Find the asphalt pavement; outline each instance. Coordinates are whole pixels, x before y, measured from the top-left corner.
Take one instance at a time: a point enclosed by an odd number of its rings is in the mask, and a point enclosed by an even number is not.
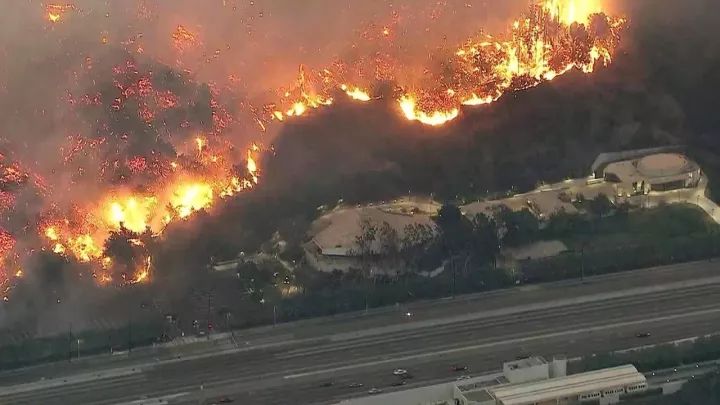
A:
[[[467,364],[471,375],[485,374],[499,369],[503,361],[530,354],[579,356],[674,340],[718,332],[720,321],[720,263],[701,262],[604,276],[580,282],[565,282],[520,288],[459,298],[388,308],[365,314],[359,313],[236,332],[237,347],[225,339],[193,345],[146,349],[122,358],[94,358],[72,364],[60,363],[0,374],[0,404],[192,404],[217,402],[222,396],[242,404],[293,404],[336,403],[343,399],[366,394],[372,386],[387,391],[452,380],[461,375],[449,369],[452,364]],[[393,386],[398,379],[391,374],[394,368],[406,368],[413,376],[405,386]],[[639,332],[651,332],[650,338],[637,338]]]

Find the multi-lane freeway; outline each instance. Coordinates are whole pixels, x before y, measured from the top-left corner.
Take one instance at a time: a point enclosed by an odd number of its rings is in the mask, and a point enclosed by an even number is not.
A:
[[[579,356],[714,333],[720,329],[720,263],[701,262],[631,272],[577,281],[522,287],[509,290],[389,308],[368,313],[312,320],[236,332],[234,344],[213,342],[136,351],[130,355],[88,359],[73,363],[60,363],[0,374],[0,403],[17,404],[186,404],[213,403],[224,396],[242,404],[290,404],[333,403],[366,393],[372,386],[387,391],[455,379],[459,374],[450,370],[452,364],[467,364],[471,375],[490,373],[498,369],[503,361],[530,354]],[[414,377],[406,387],[393,387],[392,369],[408,369]],[[637,338],[639,332],[650,332],[650,338]]]

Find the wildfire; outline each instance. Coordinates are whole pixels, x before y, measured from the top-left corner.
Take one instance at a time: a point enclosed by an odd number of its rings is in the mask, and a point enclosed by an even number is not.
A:
[[[152,212],[158,202],[156,197],[138,197],[132,196],[124,199],[111,200],[108,204],[107,217],[107,222],[110,227],[114,229],[126,228],[135,232],[143,232],[148,226],[148,219],[152,217]]]
[[[402,66],[378,62],[376,77],[393,79],[400,82],[401,90],[397,100],[404,118],[428,125],[440,126],[458,117],[461,112],[460,107],[490,104],[509,91],[523,90],[554,79],[574,69],[591,74],[598,64],[605,66],[612,62],[612,55],[618,44],[626,21],[622,18],[611,17],[604,13],[601,0],[543,0],[533,6],[519,19],[513,21],[506,36],[498,38],[485,35],[467,40],[454,53],[454,58],[446,64],[452,68],[440,73],[427,72],[425,82],[402,86]],[[270,109],[272,118],[280,121],[305,114],[310,110],[332,103],[332,94],[341,91],[351,99],[365,102],[373,99],[364,87],[344,78],[352,67],[337,62],[332,67],[314,71],[301,66],[296,84],[284,92],[279,103],[283,108]],[[381,34],[386,37],[390,31],[385,27]]]
[[[591,15],[603,12],[602,0],[544,0],[543,8],[553,19],[557,19],[565,25],[570,25],[574,23],[579,23],[583,24],[588,22]]]
[[[365,102],[371,100],[371,96],[365,91],[364,91],[358,87],[353,87],[351,88],[343,83],[340,88],[352,99]]]
[[[182,25],[178,25],[175,30],[171,35],[176,49],[181,52],[196,46],[198,43],[197,36]]]
[[[186,218],[194,212],[209,207],[213,200],[213,190],[210,184],[204,183],[181,184],[172,195],[170,200],[170,204],[177,213],[178,218]]]
[[[94,263],[103,270],[94,276],[99,284],[106,284],[113,280],[110,270],[117,264],[104,252],[106,242],[113,232],[125,233],[130,232],[139,235],[149,233],[153,237],[161,235],[168,223],[174,220],[187,218],[197,211],[210,208],[220,198],[226,198],[253,187],[258,181],[259,169],[256,158],[261,149],[254,143],[247,151],[247,173],[243,176],[233,175],[225,166],[228,160],[218,155],[218,151],[213,149],[206,138],[198,137],[194,141],[197,148],[196,161],[191,165],[206,164],[204,178],[195,177],[176,161],[172,161],[177,178],[158,186],[157,191],[135,192],[124,190],[117,190],[94,207],[90,206],[80,210],[69,219],[49,221],[42,231],[48,250],[60,255],[70,257],[80,262]],[[137,283],[148,280],[149,261],[130,279],[124,279],[126,283]],[[149,258],[144,242],[135,236],[126,240],[129,245],[139,249]]]
[[[151,280],[150,240],[161,237],[170,223],[188,218],[198,211],[210,210],[222,200],[254,187],[263,178],[259,147],[254,144],[246,151],[235,151],[223,135],[239,119],[223,108],[222,85],[209,80],[210,113],[196,124],[186,107],[196,105],[182,90],[194,84],[192,71],[180,60],[169,75],[143,65],[142,58],[123,60],[112,66],[112,78],[97,76],[103,62],[88,56],[80,69],[67,76],[89,75],[83,83],[106,83],[108,88],[100,87],[66,96],[71,106],[97,110],[100,121],[110,110],[119,121],[134,123],[150,132],[119,130],[109,122],[97,122],[93,134],[68,134],[69,144],[62,151],[62,160],[79,179],[94,175],[82,159],[97,159],[97,175],[106,191],[86,198],[87,203],[48,208],[33,229],[43,241],[44,250],[88,265],[100,285],[118,281],[128,285]],[[354,42],[353,61],[335,60],[331,65],[314,69],[301,64],[294,82],[274,92],[276,102],[252,108],[252,119],[263,132],[270,124],[307,115],[334,102],[338,96],[362,103],[389,97],[402,117],[424,125],[441,126],[459,117],[467,108],[493,103],[509,92],[525,90],[574,70],[589,74],[611,63],[627,21],[604,13],[601,0],[536,0],[527,11],[509,23],[506,32],[496,36],[481,34],[428,57],[440,63],[411,70],[399,58],[401,45],[394,43],[404,32],[392,24],[377,24],[361,39],[377,41],[385,48],[363,56]],[[46,181],[0,156],[0,211],[10,214],[23,199],[16,199],[15,188],[26,183],[33,185],[40,195],[53,197],[52,181]],[[0,229],[0,258],[4,263],[0,284],[4,288],[23,273],[15,257],[18,244],[11,233]],[[204,37],[190,26],[174,25],[165,43],[181,53],[201,48]],[[52,4],[37,11],[40,16],[53,23],[62,22],[75,7],[71,4]],[[109,251],[114,243],[135,252],[131,261]],[[135,54],[141,51],[141,35],[122,43]],[[222,46],[197,52],[211,61],[220,55]],[[99,30],[101,44],[115,39],[116,32]],[[392,82],[392,92],[377,91]]]
[[[70,4],[65,5],[51,4],[46,6],[46,10],[47,18],[50,22],[55,23],[59,22],[64,14],[69,11],[74,9],[74,5]]]
[[[424,124],[434,126],[440,126],[456,118],[459,114],[459,109],[455,108],[449,111],[435,111],[428,113],[418,109],[416,101],[412,96],[404,96],[399,100],[400,107],[406,118],[411,121],[418,121]]]

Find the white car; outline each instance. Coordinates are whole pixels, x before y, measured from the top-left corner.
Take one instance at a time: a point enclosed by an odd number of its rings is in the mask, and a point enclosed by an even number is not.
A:
[[[408,372],[407,370],[398,368],[393,371],[393,375],[398,376],[406,375]]]
[[[368,392],[368,394],[372,395],[381,393],[382,391],[382,390],[372,387]]]

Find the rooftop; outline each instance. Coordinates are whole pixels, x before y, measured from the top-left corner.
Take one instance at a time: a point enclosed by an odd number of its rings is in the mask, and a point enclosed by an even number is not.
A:
[[[609,164],[605,170],[606,173],[611,173],[615,175],[623,182],[630,183],[650,179],[654,179],[678,176],[693,172],[699,168],[697,164],[693,162],[683,155],[674,153],[661,153],[643,157],[642,159],[621,161]]]
[[[573,396],[581,392],[596,392],[615,387],[635,384],[646,383],[645,377],[632,365],[624,365],[622,366],[572,375],[534,382],[508,385],[495,388],[491,390],[495,397],[505,405],[520,405],[529,404]]]
[[[490,401],[495,398],[489,393],[487,389],[481,389],[483,390],[474,391],[465,393],[464,395],[467,400],[475,402],[481,402]]]
[[[530,357],[504,363],[504,368],[508,368],[508,369],[512,370],[537,366],[543,365],[548,363],[542,357],[536,356],[532,356],[534,357]]]

